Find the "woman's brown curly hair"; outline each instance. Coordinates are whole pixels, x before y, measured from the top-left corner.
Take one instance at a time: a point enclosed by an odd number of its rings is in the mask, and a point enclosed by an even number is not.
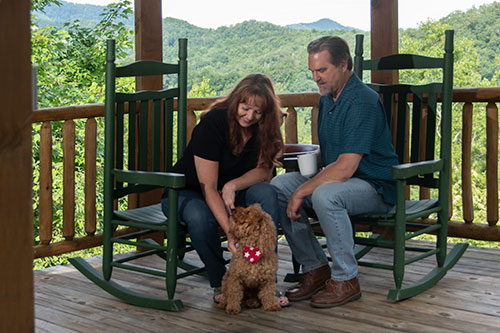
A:
[[[256,138],[260,149],[258,167],[265,167],[270,168],[274,166],[282,166],[278,159],[283,151],[283,141],[280,129],[283,114],[280,106],[280,102],[274,91],[272,83],[269,77],[263,74],[250,74],[241,80],[226,97],[211,104],[210,110],[217,109],[226,109],[228,113],[230,147],[231,146],[233,155],[239,155],[242,151],[245,144],[243,140],[241,129],[238,120],[238,107],[239,103],[246,103],[252,98],[258,98],[262,105],[258,105],[262,108],[262,117],[257,124],[252,125],[253,134]],[[263,149],[264,144],[266,148]]]

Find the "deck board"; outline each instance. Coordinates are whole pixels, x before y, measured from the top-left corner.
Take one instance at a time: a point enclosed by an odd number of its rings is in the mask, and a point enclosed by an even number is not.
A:
[[[386,299],[387,290],[393,286],[391,271],[361,267],[359,277],[362,290],[362,299],[337,308],[327,309],[314,309],[306,301],[297,302],[279,312],[266,312],[260,309],[245,309],[237,316],[227,315],[212,302],[212,292],[205,277],[193,276],[177,281],[177,297],[183,301],[185,309],[179,312],[171,312],[142,308],[126,304],[108,294],[88,280],[70,265],[59,266],[34,272],[35,288],[35,318],[36,332],[175,332],[198,331],[251,332],[301,332],[475,332],[500,332],[500,250],[471,247],[452,270],[434,287],[421,295],[396,303]],[[116,281],[135,290],[158,296],[165,295],[164,281],[157,277],[146,277],[142,274],[115,269],[112,274]],[[285,245],[280,243],[279,252],[278,288],[282,290],[291,284],[283,282],[284,275],[292,270],[290,249]],[[430,270],[435,258],[430,258],[409,267],[406,273],[407,281],[414,281]],[[139,264],[154,267],[162,267],[164,261],[157,257],[141,259]],[[389,250],[375,249],[366,258],[390,258]],[[95,267],[100,267],[100,257],[86,260]],[[187,254],[192,261],[200,261],[195,254]]]

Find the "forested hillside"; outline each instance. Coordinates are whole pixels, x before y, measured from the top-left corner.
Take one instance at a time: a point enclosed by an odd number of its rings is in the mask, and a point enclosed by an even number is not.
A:
[[[306,63],[306,46],[308,42],[323,35],[334,34],[346,38],[352,49],[355,33],[364,33],[352,28],[328,30],[320,30],[325,27],[342,26],[330,20],[321,20],[312,24],[298,23],[291,28],[279,26],[264,22],[248,21],[228,27],[224,26],[217,29],[205,29],[174,18],[165,18],[163,26],[164,56],[167,61],[174,61],[176,57],[176,39],[183,37],[188,38],[189,72],[189,87],[203,85],[207,93],[219,95],[224,94],[243,76],[252,72],[262,72],[271,76],[279,93],[310,91],[316,88],[309,75]],[[476,76],[487,79],[481,85],[497,84],[499,75],[500,49],[500,2],[465,11],[456,11],[436,22],[427,22],[428,24],[437,25],[442,29],[451,28],[456,30],[456,41],[458,45],[464,44],[464,53],[455,53],[459,60],[462,56],[470,58],[467,68],[469,75]],[[44,13],[36,12],[38,26],[44,26],[51,22],[61,27],[61,21],[79,19],[82,26],[95,25],[99,23],[99,15],[106,7],[100,6],[74,4],[61,1],[61,6],[52,5],[45,8]],[[430,31],[423,25],[417,29],[400,30],[400,52],[409,52],[424,53],[429,51],[423,47]],[[132,15],[127,19],[120,17],[116,19],[128,26],[132,24]],[[365,32],[365,52],[369,52],[369,33]],[[458,79],[455,86],[464,86],[471,83]],[[133,51],[130,50],[128,60],[133,59]],[[472,58],[470,53],[476,54],[476,59]],[[296,29],[299,25],[303,29]]]
[[[448,24],[455,30],[458,36],[468,38],[474,42],[474,46],[478,51],[480,64],[479,71],[482,76],[490,79],[499,73],[500,61],[500,2],[496,2],[489,5],[485,5],[462,12],[458,11],[451,14],[441,20],[443,23]]]
[[[306,47],[308,42],[316,38],[329,34],[341,35],[353,46],[355,32],[342,30],[329,31],[307,30],[297,30],[279,26],[264,22],[248,21],[229,27],[221,27],[217,29],[204,29],[193,26],[186,22],[172,18],[166,18],[163,25],[164,45],[164,53],[167,60],[174,61],[177,55],[177,39],[181,37],[188,38],[189,77],[192,84],[200,83],[204,78],[208,78],[210,86],[218,94],[226,93],[230,88],[246,74],[256,72],[262,72],[272,77],[278,93],[308,91],[314,90],[316,86],[312,80],[307,67],[307,56]]]

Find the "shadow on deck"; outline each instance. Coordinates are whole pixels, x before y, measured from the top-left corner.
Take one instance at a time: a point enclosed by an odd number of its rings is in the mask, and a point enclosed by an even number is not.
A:
[[[88,280],[70,265],[60,266],[34,272],[36,332],[183,332],[187,331],[264,332],[286,331],[293,332],[310,331],[323,332],[389,332],[393,331],[418,332],[500,332],[500,250],[469,247],[462,258],[435,287],[416,297],[397,303],[386,300],[387,291],[394,285],[390,271],[361,267],[359,276],[362,292],[361,299],[338,308],[324,309],[313,309],[307,301],[297,302],[278,312],[266,312],[260,309],[244,309],[240,315],[234,316],[228,315],[212,303],[212,292],[206,279],[195,275],[178,281],[177,294],[186,308],[178,313],[142,308],[126,304],[108,294]],[[113,275],[122,285],[149,292],[153,295],[165,295],[164,284],[162,279],[114,269]],[[283,282],[284,275],[292,270],[291,255],[288,246],[280,244],[279,251],[278,289],[282,290],[291,284]],[[433,257],[424,262],[410,266],[406,274],[410,282],[417,279],[431,268]],[[149,266],[159,266],[164,264],[159,257],[141,260]],[[380,256],[391,258],[383,249],[375,249],[365,258]],[[86,259],[94,267],[100,266],[100,257]],[[191,254],[193,261],[197,260],[197,255]]]

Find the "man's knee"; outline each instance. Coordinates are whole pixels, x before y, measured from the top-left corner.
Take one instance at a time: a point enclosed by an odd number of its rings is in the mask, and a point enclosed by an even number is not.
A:
[[[247,190],[246,195],[246,200],[247,204],[259,203],[261,204],[271,204],[275,205],[277,201],[277,189],[273,186],[268,183],[262,182],[253,185]]]
[[[335,191],[335,186],[332,186],[332,184],[327,184],[328,186],[323,185],[316,188],[313,192],[311,198],[313,207],[315,210],[320,209],[327,208],[331,208],[335,207],[342,206],[342,196],[340,192]]]
[[[287,197],[291,196],[298,186],[300,186],[300,182],[297,181],[296,177],[297,177],[295,173],[285,173],[274,177],[271,181],[271,185],[277,188],[278,192],[283,194]]]
[[[283,188],[283,185],[286,184],[287,174],[282,174],[274,177],[272,179],[270,183],[274,186],[280,189]]]

